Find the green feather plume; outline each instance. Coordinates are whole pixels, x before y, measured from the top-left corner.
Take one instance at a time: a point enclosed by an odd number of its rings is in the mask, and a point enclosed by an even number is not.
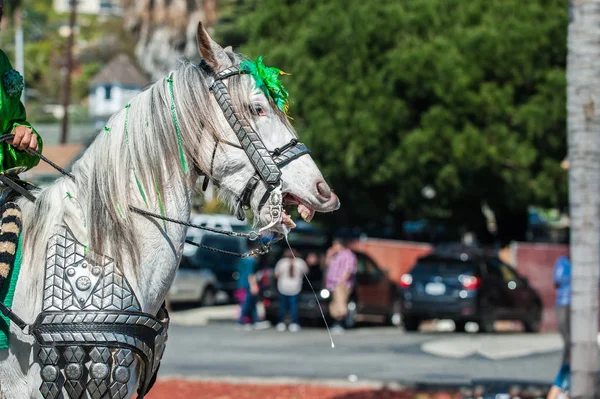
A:
[[[242,70],[247,72],[254,77],[258,89],[262,90],[265,95],[274,102],[279,109],[287,115],[289,108],[288,92],[285,89],[279,78],[280,75],[288,74],[274,67],[268,67],[263,62],[264,56],[260,56],[252,61],[244,61],[241,66]]]

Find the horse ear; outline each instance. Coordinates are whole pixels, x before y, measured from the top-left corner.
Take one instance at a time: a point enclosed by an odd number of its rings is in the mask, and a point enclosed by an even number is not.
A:
[[[223,49],[225,53],[233,53],[233,51],[232,46],[228,46]]]
[[[218,45],[210,36],[203,26],[202,22],[199,21],[197,31],[197,41],[200,54],[205,60],[210,67],[217,71],[224,69],[229,66],[231,66],[231,61],[221,46]]]

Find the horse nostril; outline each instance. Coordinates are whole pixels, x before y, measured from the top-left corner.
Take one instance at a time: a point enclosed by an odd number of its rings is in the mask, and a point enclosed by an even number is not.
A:
[[[329,187],[324,181],[319,181],[321,182],[317,183],[317,188],[318,194],[322,197],[326,199],[330,199],[332,195],[331,189]]]

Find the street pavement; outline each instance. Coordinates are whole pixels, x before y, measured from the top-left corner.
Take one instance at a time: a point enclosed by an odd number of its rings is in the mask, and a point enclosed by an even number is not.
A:
[[[177,376],[211,378],[287,378],[359,381],[374,381],[403,384],[468,384],[478,380],[496,380],[550,383],[558,369],[562,344],[558,334],[530,334],[516,333],[484,334],[436,332],[406,333],[397,328],[368,326],[354,329],[341,336],[333,336],[336,348],[332,348],[326,328],[306,328],[298,333],[281,333],[272,329],[249,331],[242,330],[232,322],[235,307],[222,307],[205,310],[192,310],[174,313],[166,351],[159,374],[161,378]]]

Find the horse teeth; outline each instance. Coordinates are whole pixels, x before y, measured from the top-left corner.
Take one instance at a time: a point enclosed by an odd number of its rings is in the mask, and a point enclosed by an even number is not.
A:
[[[302,219],[307,222],[309,221],[307,219],[309,218],[310,214],[310,212],[308,210],[304,210],[301,214]]]
[[[314,211],[307,207],[303,205],[299,205],[298,210],[301,216],[304,221],[309,222],[311,221],[314,215]]]

